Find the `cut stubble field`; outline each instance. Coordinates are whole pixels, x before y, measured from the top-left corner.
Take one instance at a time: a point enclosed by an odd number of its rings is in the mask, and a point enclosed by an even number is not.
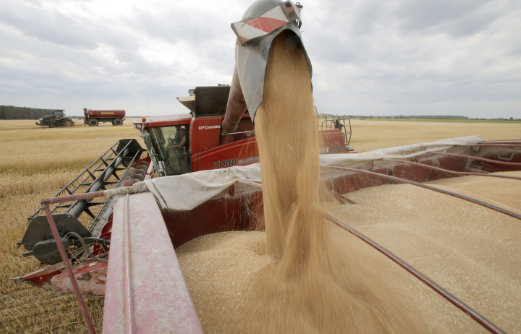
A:
[[[8,280],[40,268],[38,261],[31,257],[26,259],[21,256],[23,249],[16,247],[16,242],[22,237],[27,225],[27,218],[39,205],[40,200],[53,195],[119,139],[135,138],[142,142],[129,119],[123,126],[117,127],[107,124],[96,127],[78,126],[70,128],[42,128],[34,125],[34,120],[0,120],[0,210],[2,214],[0,225],[0,333],[54,333],[87,332],[81,313],[74,296],[59,294]],[[351,145],[359,152],[463,136],[480,135],[486,140],[520,139],[521,123],[466,123],[353,120],[353,135]],[[103,298],[86,297],[86,301],[96,326],[97,331],[101,331],[103,307]]]
[[[41,199],[51,197],[119,139],[128,138],[139,138],[139,133],[132,125],[131,120],[126,120],[123,126],[117,127],[107,124],[96,127],[76,126],[69,128],[44,128],[36,126],[32,120],[0,120],[0,211],[3,215],[0,219],[0,261],[2,270],[0,272],[0,333],[87,333],[81,312],[74,295],[66,295],[48,291],[9,280],[13,278],[39,269],[39,262],[32,257],[24,258],[20,255],[25,249],[17,248],[16,243],[24,234],[27,224],[27,217],[37,209]],[[102,298],[86,297],[85,300],[96,326],[97,331],[101,332],[103,302]]]

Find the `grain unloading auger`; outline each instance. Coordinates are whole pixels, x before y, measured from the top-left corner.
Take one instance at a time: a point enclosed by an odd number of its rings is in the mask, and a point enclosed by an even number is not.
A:
[[[103,332],[108,333],[157,333],[170,331],[188,333],[201,333],[199,321],[175,254],[175,248],[202,235],[227,231],[264,229],[260,170],[256,145],[252,118],[262,99],[262,90],[252,84],[263,80],[263,70],[247,75],[240,69],[265,68],[266,49],[258,46],[287,28],[299,36],[300,7],[290,2],[262,1],[249,8],[242,21],[233,25],[238,38],[237,65],[232,86],[197,87],[190,97],[178,99],[192,111],[189,115],[153,117],[133,122],[141,132],[148,151],[148,157],[142,157],[143,150],[132,144],[127,152],[112,148],[125,162],[127,176],[142,162],[151,162],[146,173],[136,172],[144,180],[131,186],[105,190],[101,185],[79,193],[68,187],[51,199],[41,200],[47,219],[41,218],[48,226],[43,242],[64,260],[17,279],[43,287],[50,285],[63,292],[76,292],[89,329],[94,330],[80,293],[105,296]],[[408,183],[462,199],[519,219],[518,214],[472,198],[427,186],[424,182],[473,173],[486,177],[500,177],[491,172],[521,170],[521,141],[499,142],[484,142],[477,136],[378,151],[367,154],[338,154],[321,157],[323,167],[322,178],[331,192],[345,205],[355,204],[340,195],[362,189],[393,183]],[[354,229],[330,217],[332,221],[371,245],[431,287],[437,292],[492,332],[501,333],[499,328],[448,291],[385,248]],[[77,237],[64,230],[57,216],[53,216],[51,210],[56,214],[60,210],[92,213],[96,218],[89,228],[90,235]],[[87,169],[86,179],[79,183],[92,184],[102,179],[105,188],[121,186],[126,178],[119,174],[119,181],[110,179],[111,170],[100,178],[94,171],[100,167],[105,171],[112,160],[102,157],[99,167]],[[340,128],[320,131],[325,151],[347,153],[345,140]],[[271,21],[274,17],[282,18],[282,24],[262,31],[264,17]],[[114,196],[112,202],[94,202],[93,198]],[[63,247],[62,234],[73,240],[67,248]],[[98,214],[93,212],[96,203],[105,203]],[[261,63],[256,67],[247,62],[255,60]],[[79,201],[85,203],[80,211],[78,205]],[[155,170],[159,178],[151,178]],[[246,105],[250,113],[245,115]],[[520,178],[510,177],[517,182]]]

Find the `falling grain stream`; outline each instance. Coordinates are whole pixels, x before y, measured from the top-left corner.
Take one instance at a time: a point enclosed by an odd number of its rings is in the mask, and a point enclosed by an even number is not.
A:
[[[441,298],[372,249],[325,219],[325,210],[347,222],[358,221],[362,229],[374,233],[393,245],[392,237],[397,235],[390,224],[377,224],[388,215],[382,211],[380,218],[370,213],[364,219],[363,200],[351,196],[358,205],[342,205],[321,199],[318,137],[314,116],[310,74],[302,50],[286,40],[290,36],[282,32],[274,41],[270,50],[263,99],[255,118],[256,137],[259,145],[263,192],[265,231],[229,232],[203,236],[193,240],[176,249],[180,265],[203,328],[205,333],[411,333],[434,332],[478,332],[482,329]],[[512,274],[517,283],[510,291],[514,293],[519,284],[519,271]],[[407,254],[414,252],[415,242],[411,241],[412,247],[401,246]],[[415,216],[420,230],[426,228],[420,216]],[[380,203],[393,199],[397,196],[382,198]],[[381,188],[398,187],[393,189],[404,189],[400,184]],[[435,246],[426,243],[430,250],[436,253]],[[406,236],[412,238],[415,232],[411,230]],[[419,260],[421,268],[425,267],[425,260]],[[446,263],[450,268],[455,263]]]

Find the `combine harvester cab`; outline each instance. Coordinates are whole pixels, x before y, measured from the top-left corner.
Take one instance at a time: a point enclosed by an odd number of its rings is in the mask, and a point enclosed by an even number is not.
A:
[[[224,145],[219,144],[222,120],[226,110],[226,107],[230,86],[215,86],[211,87],[195,87],[191,96],[178,99],[183,105],[190,109],[190,113],[168,116],[158,116],[134,120],[135,127],[143,132],[142,136],[151,155],[154,165],[159,176],[178,175],[202,170],[215,169],[258,162],[258,152],[254,137],[253,124],[248,115],[242,117],[239,128],[235,136],[233,143]],[[185,139],[184,145],[180,146],[184,134]]]

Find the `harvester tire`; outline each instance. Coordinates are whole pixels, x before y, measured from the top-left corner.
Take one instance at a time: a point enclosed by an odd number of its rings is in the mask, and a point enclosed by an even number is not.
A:
[[[113,126],[119,126],[123,125],[123,123],[122,119],[114,119],[112,123],[113,123]]]
[[[90,119],[88,122],[89,126],[98,126],[98,120],[96,119]]]
[[[64,126],[68,127],[73,126],[73,122],[69,120],[68,120],[64,122]]]
[[[55,126],[54,122],[53,124],[52,122],[50,125],[49,123],[49,128],[54,128]]]

